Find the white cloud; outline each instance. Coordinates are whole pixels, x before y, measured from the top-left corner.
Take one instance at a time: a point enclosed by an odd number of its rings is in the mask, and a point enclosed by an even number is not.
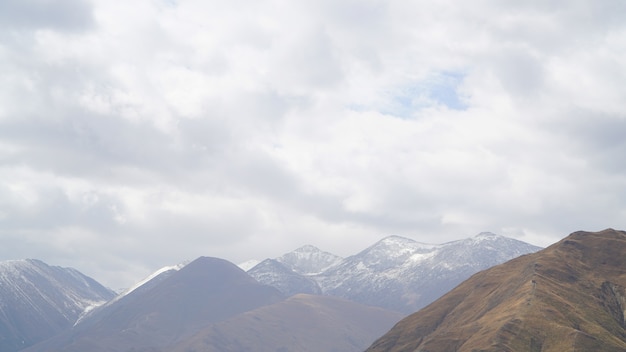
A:
[[[487,230],[546,245],[577,229],[598,230],[607,227],[620,228],[625,206],[623,162],[624,152],[626,29],[620,16],[624,9],[622,2],[567,1],[501,2],[322,1],[304,4],[283,1],[229,2],[179,1],[87,2],[58,0],[50,17],[42,18],[35,2],[6,2],[0,37],[0,225],[1,258],[37,257],[55,264],[72,265],[115,287],[129,285],[154,269],[200,255],[213,255],[236,261],[279,255],[307,242],[347,256],[391,232],[431,243],[455,239]]]

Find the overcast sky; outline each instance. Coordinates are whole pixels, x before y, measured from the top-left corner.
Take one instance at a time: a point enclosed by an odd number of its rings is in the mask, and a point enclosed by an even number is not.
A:
[[[621,0],[505,1],[285,0],[224,1],[190,0],[2,0],[0,10],[0,260],[38,258],[50,264],[74,267],[115,289],[127,286],[159,268],[203,255],[221,257],[234,262],[275,257],[308,243],[342,256],[352,255],[387,235],[395,234],[434,244],[469,237],[486,230],[545,247],[576,230],[625,229],[626,210],[626,2]]]

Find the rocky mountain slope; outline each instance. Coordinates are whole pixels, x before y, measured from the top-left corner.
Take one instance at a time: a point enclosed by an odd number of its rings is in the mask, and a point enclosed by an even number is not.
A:
[[[576,232],[559,242],[539,252],[520,257],[476,274],[427,307],[404,319],[369,348],[367,352],[422,351],[436,352],[453,351],[465,352],[528,351],[534,352],[601,351],[626,351],[625,315],[626,309],[626,232],[609,229],[601,232]]]
[[[17,351],[38,342],[46,339],[72,326],[85,310],[105,302],[114,297],[115,293],[74,269],[50,266],[39,260],[27,259],[20,260],[0,262],[0,351],[6,352]]]
[[[353,352],[362,351],[370,345],[376,337],[381,335],[402,318],[402,314],[333,297],[298,294],[280,302],[244,313],[209,327],[172,349],[175,352],[237,352],[244,351],[267,352],[284,351],[315,352],[320,351]]]
[[[442,244],[426,244],[398,236],[392,236],[385,238],[355,255],[344,259],[335,256],[334,260],[318,265],[321,270],[317,272],[303,272],[293,265],[291,270],[264,262],[249,270],[249,274],[261,282],[276,287],[287,295],[298,293],[313,293],[310,282],[315,282],[322,294],[340,297],[368,305],[372,305],[409,314],[427,305],[475,273],[523,254],[535,252],[541,248],[520,241],[490,233],[482,233],[471,238]],[[309,245],[308,252],[321,251]],[[287,254],[280,258],[291,256]]]

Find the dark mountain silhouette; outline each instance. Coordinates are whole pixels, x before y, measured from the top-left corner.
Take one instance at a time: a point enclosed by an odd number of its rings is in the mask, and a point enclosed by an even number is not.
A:
[[[300,294],[291,297],[287,300],[253,310],[208,327],[172,350],[176,352],[234,352],[247,351],[264,352],[287,351],[310,352],[318,351],[353,352],[362,351],[373,342],[373,339],[386,331],[404,316],[398,313],[337,298]]]
[[[84,311],[94,305],[101,304],[112,298],[115,293],[74,269],[50,266],[39,260],[27,259],[20,260],[0,262],[0,351],[5,352],[17,351],[38,342],[46,339],[72,326]]]
[[[138,289],[86,318],[71,330],[30,348],[26,351],[167,351],[170,345],[212,323],[218,322],[247,311],[285,299],[275,288],[260,284],[235,265],[222,259],[201,257],[188,264],[178,271],[169,273],[165,279],[160,280],[146,289]]]
[[[608,229],[600,232],[576,232],[559,242],[539,252],[520,257],[476,274],[430,305],[402,320],[386,334],[377,340],[367,351],[478,352],[511,352],[626,351],[625,313],[626,309],[626,232]]]

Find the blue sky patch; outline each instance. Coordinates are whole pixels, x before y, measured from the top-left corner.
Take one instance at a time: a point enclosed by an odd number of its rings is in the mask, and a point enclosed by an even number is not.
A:
[[[390,100],[390,104],[381,112],[405,118],[411,117],[412,113],[423,108],[441,105],[453,110],[463,110],[467,109],[467,105],[459,95],[458,88],[465,76],[463,73],[453,72],[439,72],[432,75],[422,81],[416,82],[391,93],[393,95]]]

